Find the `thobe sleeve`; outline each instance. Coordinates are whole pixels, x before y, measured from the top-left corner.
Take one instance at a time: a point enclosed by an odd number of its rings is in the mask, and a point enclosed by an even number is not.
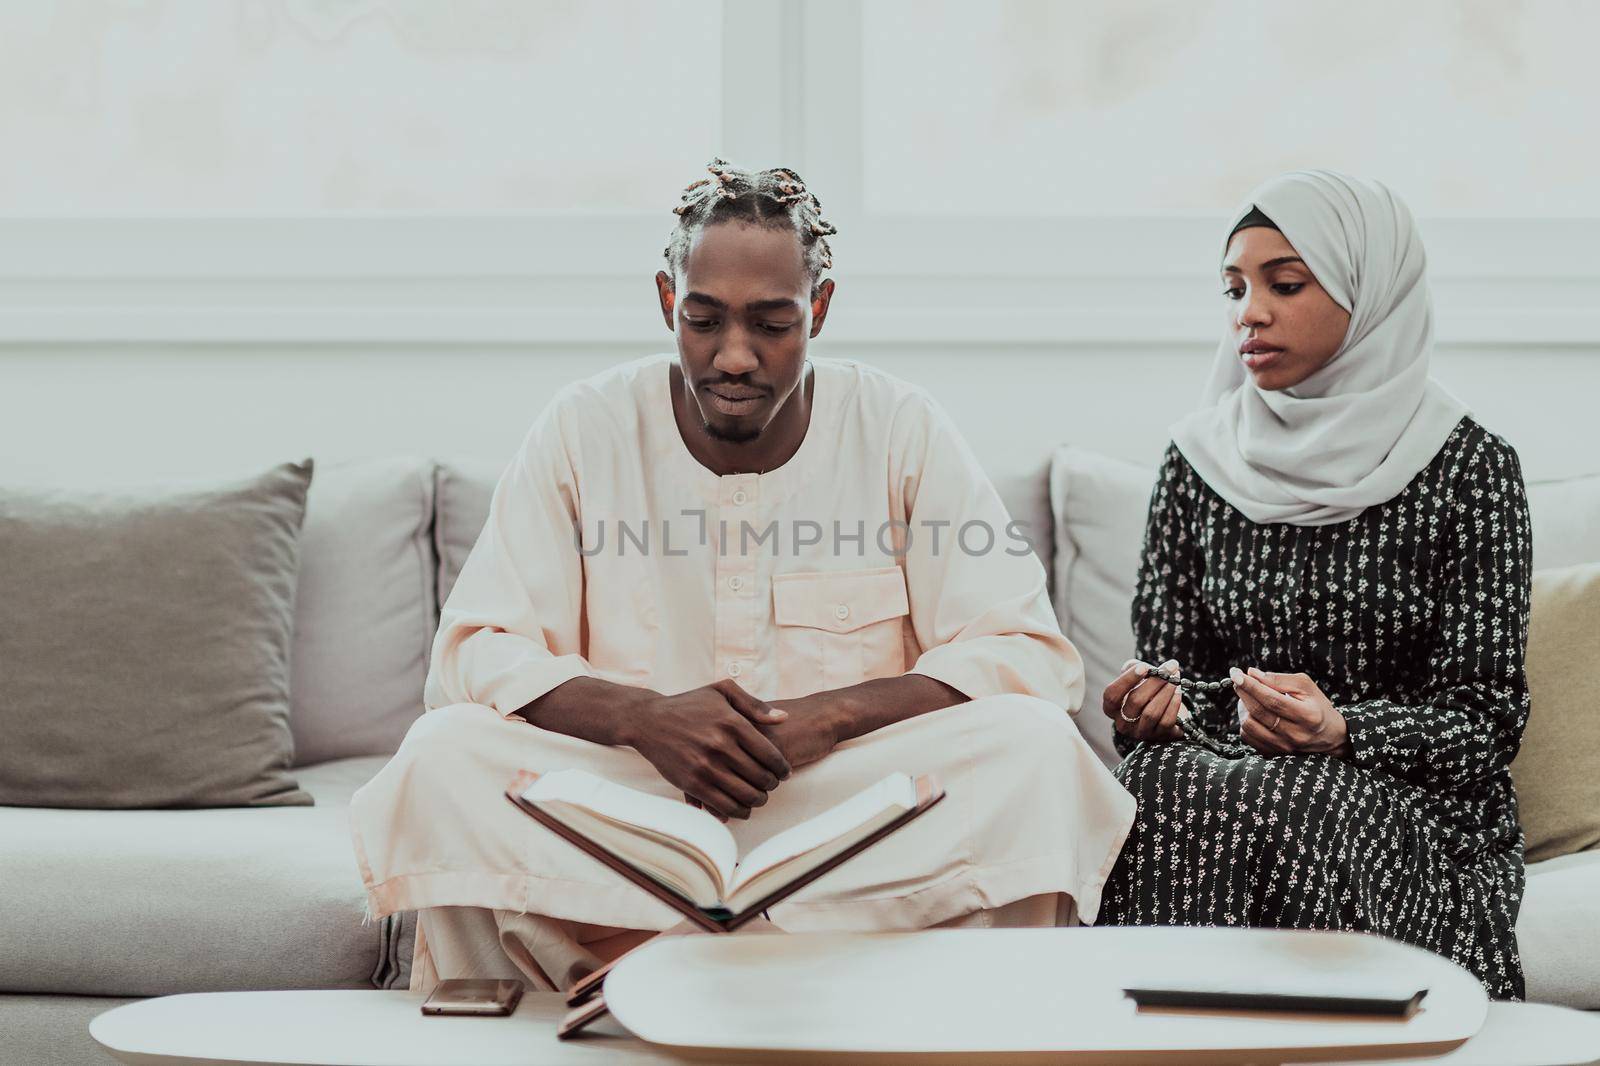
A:
[[[1049,600],[1043,566],[1031,548],[1032,538],[1046,534],[1013,522],[973,454],[948,417],[931,398],[916,393],[899,410],[891,460],[891,496],[907,525],[904,558],[911,624],[921,652],[908,671],[935,678],[973,699],[1008,693],[1034,695],[1076,713],[1085,688],[1081,657],[1061,632]]]
[[[1169,444],[1151,497],[1131,614],[1136,659],[1153,664],[1175,659],[1186,676],[1209,679],[1223,676],[1229,667],[1222,643],[1215,631],[1200,592],[1205,567],[1194,532],[1195,476],[1176,446]],[[1183,698],[1199,724],[1214,736],[1238,733],[1231,688],[1219,693],[1186,693]],[[1127,756],[1139,742],[1118,732],[1113,737],[1118,753]]]
[[[1442,792],[1468,787],[1508,767],[1517,754],[1530,706],[1524,663],[1530,607],[1531,531],[1524,486],[1517,454],[1500,439],[1486,436],[1453,493],[1453,528],[1443,534],[1448,552],[1441,569],[1434,644],[1428,651],[1429,681],[1412,697],[1367,700],[1339,708],[1347,723],[1353,761]]]
[[[433,643],[423,699],[427,710],[462,702],[484,704],[508,716],[569,679],[593,674],[582,653],[583,569],[575,532],[578,527],[578,436],[574,414],[557,398],[535,423],[496,484],[485,524],[441,612],[441,623]]]

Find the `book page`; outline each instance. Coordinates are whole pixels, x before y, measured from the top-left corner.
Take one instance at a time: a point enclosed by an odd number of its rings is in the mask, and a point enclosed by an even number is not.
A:
[[[702,908],[716,907],[725,893],[737,863],[737,847],[730,832],[712,815],[680,801],[641,792],[574,768],[546,773],[524,791],[523,796],[645,872],[657,876]],[[696,869],[689,869],[673,859],[674,852],[692,860]]]
[[[799,877],[917,806],[916,782],[906,773],[897,772],[811,819],[785,830],[752,849],[738,864],[726,897],[728,909],[737,913],[778,886]]]
[[[558,800],[543,800],[538,805],[539,809],[641,873],[703,909],[720,907],[720,874],[698,850],[677,839],[603,816],[585,808]]]

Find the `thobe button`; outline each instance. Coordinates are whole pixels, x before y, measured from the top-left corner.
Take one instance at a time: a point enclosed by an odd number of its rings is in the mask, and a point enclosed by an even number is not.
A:
[[[743,506],[748,500],[748,496],[744,490],[740,489],[735,491],[731,498],[733,505]]]
[[[735,575],[728,578],[728,585],[731,590],[737,592],[744,586],[744,580],[741,576]]]
[[[837,620],[844,621],[849,617],[850,611],[849,607],[843,603],[835,606],[834,613]]]
[[[742,668],[739,662],[728,663],[727,672],[730,677],[739,677],[742,671]]]

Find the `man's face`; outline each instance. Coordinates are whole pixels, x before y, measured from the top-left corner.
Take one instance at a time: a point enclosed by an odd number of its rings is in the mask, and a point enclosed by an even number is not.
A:
[[[725,222],[704,227],[693,241],[679,278],[657,275],[663,314],[676,336],[682,374],[708,434],[723,441],[744,442],[758,438],[778,414],[801,381],[808,341],[820,328],[826,308],[825,292],[814,310],[800,244],[794,232],[787,228],[768,228],[740,222]]]

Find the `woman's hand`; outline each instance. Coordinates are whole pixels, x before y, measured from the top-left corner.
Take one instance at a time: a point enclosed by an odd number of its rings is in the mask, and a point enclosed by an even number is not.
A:
[[[1254,668],[1244,671],[1234,668],[1229,672],[1244,715],[1241,722],[1241,739],[1256,751],[1267,756],[1314,753],[1324,753],[1346,758],[1351,754],[1346,720],[1315,683],[1304,673],[1284,674],[1270,673]]]
[[[1148,677],[1151,670],[1150,665],[1131,659],[1125,666],[1124,671],[1107,686],[1102,696],[1102,711],[1111,719],[1116,732],[1138,741],[1178,739],[1182,734],[1176,722],[1182,705],[1181,689],[1176,685]],[[1181,675],[1177,660],[1170,660],[1160,667],[1175,677]]]

